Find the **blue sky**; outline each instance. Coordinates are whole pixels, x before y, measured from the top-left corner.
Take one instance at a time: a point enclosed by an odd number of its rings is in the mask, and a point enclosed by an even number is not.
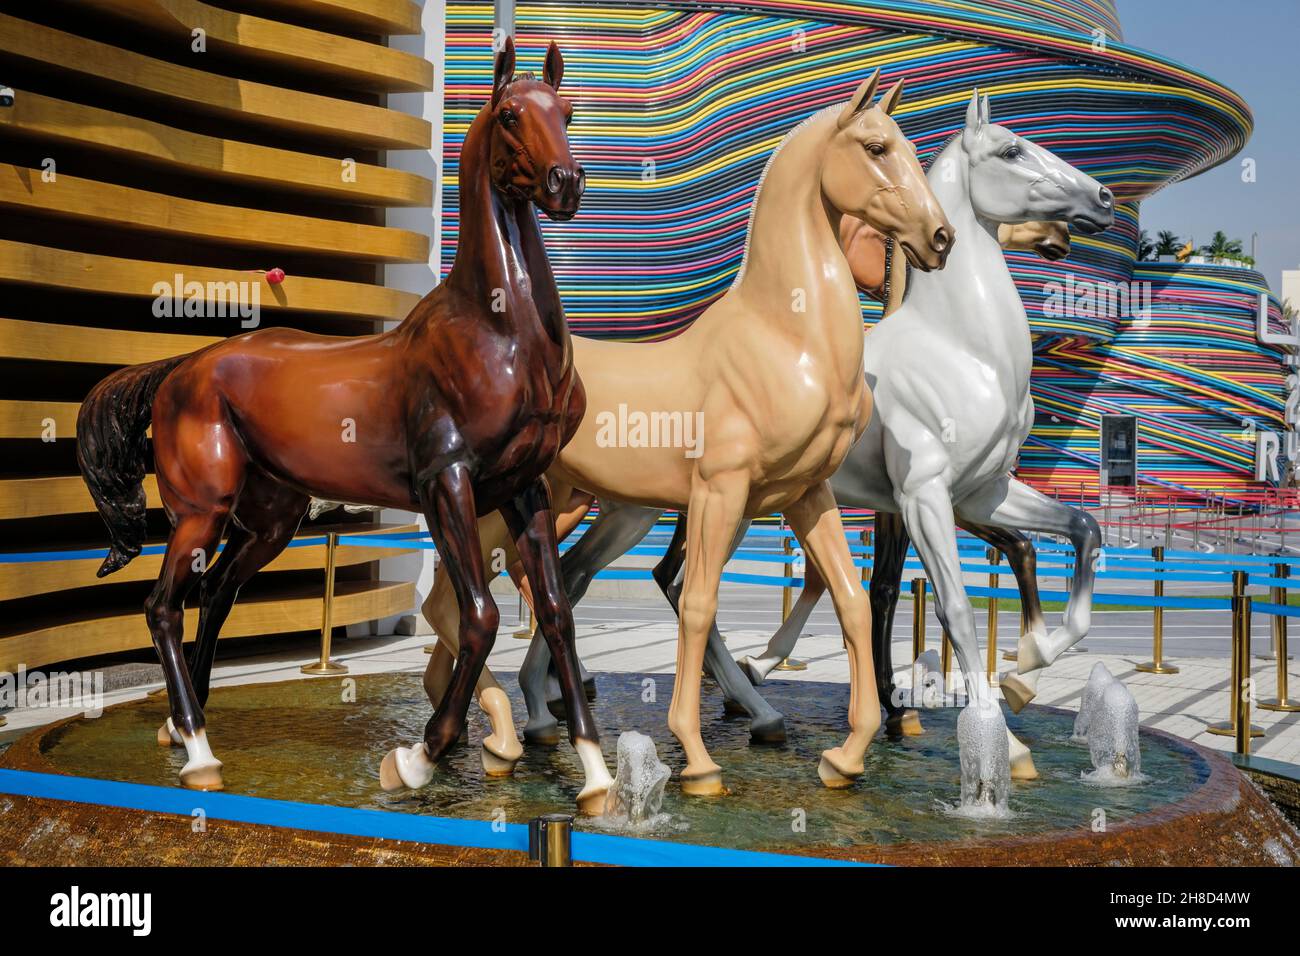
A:
[[[1235,159],[1207,173],[1166,188],[1142,204],[1141,224],[1151,235],[1168,228],[1185,239],[1193,236],[1198,244],[1206,243],[1216,228],[1242,240],[1249,253],[1252,233],[1258,233],[1259,267],[1276,293],[1280,291],[1281,270],[1300,268],[1300,70],[1297,66],[1297,45],[1300,40],[1300,3],[1295,0],[1117,0],[1126,43],[1170,56],[1230,86],[1245,98],[1255,115],[1254,137]],[[1257,163],[1257,182],[1242,183],[1240,159],[1252,157]]]

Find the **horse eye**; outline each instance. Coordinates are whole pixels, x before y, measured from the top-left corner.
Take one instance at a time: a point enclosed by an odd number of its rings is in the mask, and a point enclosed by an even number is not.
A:
[[[867,151],[874,156],[882,156],[886,151],[884,145],[879,143],[871,143],[866,145]]]
[[[1017,146],[1011,146],[1003,154],[1004,158],[1008,160],[1014,160],[1020,157],[1022,153],[1021,149]]]
[[[499,115],[500,121],[503,126],[510,127],[516,126],[518,122],[518,117],[512,110],[502,110]]]

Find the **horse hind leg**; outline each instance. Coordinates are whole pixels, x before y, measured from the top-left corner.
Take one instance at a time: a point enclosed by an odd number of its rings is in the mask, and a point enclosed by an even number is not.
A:
[[[192,790],[222,790],[221,762],[215,758],[208,743],[202,706],[196,696],[185,663],[182,648],[185,598],[203,572],[207,556],[215,551],[229,515],[228,507],[220,507],[208,512],[190,513],[176,519],[166,549],[159,578],[145,605],[145,616],[164,673],[171,710],[171,723],[187,752],[187,762],[180,772],[181,783]]]
[[[893,625],[910,538],[901,515],[895,513],[877,512],[873,568],[869,591],[872,614],[872,635],[873,659],[879,697],[886,710],[886,728],[888,732],[908,736],[921,735],[923,730],[917,711],[912,707],[904,707],[895,700],[895,686],[892,659],[892,637]]]
[[[200,706],[206,706],[210,687],[210,678],[220,632],[243,585],[282,552],[299,528],[309,500],[305,495],[269,479],[246,481],[233,515],[232,527],[226,544],[216,562],[199,580],[199,614],[198,635],[192,650],[189,669],[192,685]],[[182,741],[170,719],[158,730],[159,745],[181,745]]]

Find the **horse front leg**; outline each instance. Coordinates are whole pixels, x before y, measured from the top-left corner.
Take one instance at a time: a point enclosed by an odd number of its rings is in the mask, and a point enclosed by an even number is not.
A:
[[[568,716],[570,739],[583,765],[585,780],[577,799],[579,810],[587,815],[599,815],[604,811],[605,799],[612,782],[601,753],[597,731],[584,690],[577,657],[574,624],[570,605],[563,586],[549,489],[545,479],[540,479],[500,510],[515,541],[525,572],[531,584],[539,628],[556,662]]]
[[[615,561],[641,540],[658,519],[661,511],[602,501],[600,513],[586,533],[559,559],[569,608],[575,607],[583,597],[597,573]],[[549,706],[551,698],[548,683],[553,658],[539,632],[534,634],[519,674],[519,681],[528,709],[528,720],[524,730],[525,739],[531,743],[554,746],[559,740],[558,723]],[[587,677],[584,673],[584,690],[587,690]]]
[[[489,589],[487,575],[483,566],[472,478],[467,464],[457,460],[419,483],[418,493],[434,542],[443,558],[442,567],[450,580],[459,611],[457,664],[446,691],[426,726],[423,742],[408,748],[397,748],[385,757],[380,768],[380,783],[386,791],[425,786],[432,779],[437,761],[457,742],[464,728],[469,702],[495,639],[500,614]]]
[[[445,572],[435,576],[434,584],[422,607],[422,613],[438,637],[424,674],[423,685],[431,704],[436,708],[443,698],[451,682],[454,661],[459,653],[459,609],[450,577]],[[516,735],[509,697],[485,664],[475,687],[475,694],[480,708],[490,721],[491,732],[482,742],[481,760],[486,773],[492,776],[508,776],[522,755],[522,748]],[[484,572],[490,582],[496,568],[511,559],[513,553],[505,526],[499,515],[491,514],[478,521],[478,532]]]
[[[936,611],[943,626],[948,633],[961,668],[969,700],[976,705],[992,700],[992,693],[981,661],[972,606],[964,586],[955,530],[955,516],[948,486],[936,477],[908,487],[898,495],[903,517],[936,596]],[[1011,776],[1015,779],[1035,779],[1038,775],[1029,751],[1008,731]]]
[[[720,768],[709,755],[700,732],[700,684],[708,637],[716,615],[720,579],[737,529],[744,516],[750,485],[749,472],[737,469],[702,478],[698,473],[693,477],[687,519],[685,579],[680,599],[678,648],[675,680],[668,721],[670,730],[680,742],[688,761],[681,773],[682,791],[688,795],[710,796],[725,793]]]
[[[1007,476],[961,501],[961,512],[974,520],[1000,527],[1039,531],[1068,537],[1075,548],[1073,582],[1061,625],[1048,636],[1028,630],[1019,641],[1016,673],[1001,678],[1003,693],[1013,710],[1019,712],[1037,693],[1038,672],[1087,635],[1090,624],[1091,607],[1096,571],[1095,566],[1101,543],[1100,530],[1094,518],[1085,511],[1064,505]]]
[[[1020,531],[976,523],[958,514],[958,526],[968,530],[1003,554],[1007,559],[1017,584],[1027,633],[1046,634],[1036,577],[1036,552],[1030,539]],[[1024,761],[1030,749],[1008,730],[1011,757],[1014,764],[1017,760]],[[1010,689],[1003,687],[1003,694],[1013,712],[1018,713],[1024,704],[1023,700],[1018,705],[1014,687]]]

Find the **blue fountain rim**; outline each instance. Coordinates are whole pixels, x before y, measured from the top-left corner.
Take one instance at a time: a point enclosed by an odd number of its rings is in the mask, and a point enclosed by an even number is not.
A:
[[[202,793],[180,789],[39,772],[0,768],[0,794],[83,803],[138,811],[193,816],[198,803],[207,819],[353,836],[471,848],[528,852],[528,826],[278,800],[217,792]],[[571,840],[574,861],[627,866],[685,867],[809,867],[874,866],[850,861],[684,844],[575,830]]]

